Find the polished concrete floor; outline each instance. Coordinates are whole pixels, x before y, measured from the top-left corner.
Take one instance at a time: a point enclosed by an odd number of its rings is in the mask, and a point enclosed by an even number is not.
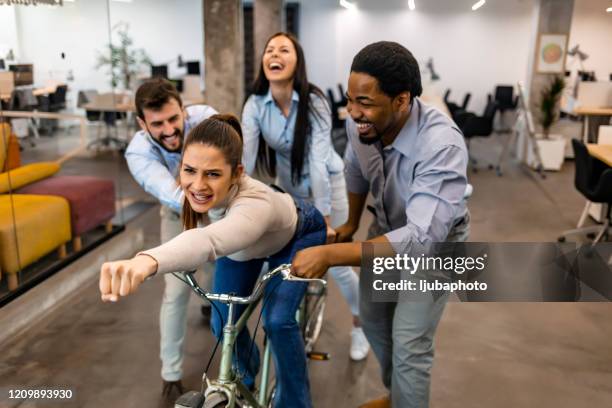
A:
[[[431,407],[612,407],[612,306],[608,303],[449,303],[441,321],[436,339],[436,356],[432,374]],[[160,364],[158,357],[158,313],[163,285],[161,279],[152,279],[136,295],[115,305],[101,304],[95,281],[52,313],[45,321],[7,344],[0,345],[0,407],[20,407],[171,407],[172,403],[161,398]],[[549,173],[544,181],[511,161],[502,178],[485,168],[469,175],[475,190],[470,202],[472,217],[471,241],[554,241],[561,231],[574,226],[585,202],[573,187],[573,164],[570,160],[559,173]],[[384,394],[376,360],[372,354],[363,362],[351,362],[348,357],[350,313],[332,281],[323,332],[317,348],[332,354],[331,361],[309,363],[314,407],[354,407],[368,399]],[[199,379],[214,343],[208,328],[202,325],[197,300],[194,296],[190,304],[185,356],[184,381],[189,388],[199,388]],[[68,388],[74,392],[74,399],[67,403],[33,402],[19,403],[6,400],[6,388],[44,387]],[[146,226],[147,245],[155,245],[159,239],[159,219],[154,209],[135,221]],[[492,160],[498,148],[496,139],[474,142],[473,151],[475,157]]]

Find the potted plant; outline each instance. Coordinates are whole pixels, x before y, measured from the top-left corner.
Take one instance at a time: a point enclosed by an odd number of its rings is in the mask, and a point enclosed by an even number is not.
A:
[[[564,77],[555,75],[546,86],[542,89],[540,102],[538,106],[539,110],[539,124],[543,132],[537,135],[537,142],[544,170],[560,170],[564,160],[566,140],[563,135],[550,133],[551,128],[557,121],[559,117],[560,100],[566,84]]]
[[[118,45],[113,44],[112,41],[107,45],[108,49],[103,53],[99,53],[96,68],[107,66],[110,68],[111,81],[109,82],[114,90],[120,83],[124,91],[131,89],[133,78],[146,67],[151,66],[151,60],[147,53],[142,48],[136,49],[132,49],[133,41],[129,34],[129,24],[125,22],[119,22],[113,26],[112,31],[117,33],[119,41]]]

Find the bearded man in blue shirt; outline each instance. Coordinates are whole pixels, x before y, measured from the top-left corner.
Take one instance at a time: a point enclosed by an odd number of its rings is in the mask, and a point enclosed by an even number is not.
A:
[[[170,240],[183,231],[180,217],[182,194],[177,182],[184,136],[200,122],[217,113],[212,107],[204,105],[184,107],[180,95],[172,83],[162,78],[155,78],[145,82],[138,89],[135,96],[137,120],[141,130],[136,133],[128,146],[125,155],[131,174],[141,187],[156,198],[162,204],[160,212],[161,222],[160,236],[162,243]],[[170,274],[164,276],[165,286],[160,314],[160,356],[162,363],[163,394],[168,398],[175,390],[179,396],[184,392],[181,381],[183,356],[183,345],[186,329],[187,307],[189,299],[190,288]],[[213,265],[208,263],[203,266],[206,281],[210,281],[214,269]],[[202,312],[210,318],[210,307]]]
[[[336,244],[308,248],[298,253],[292,263],[293,274],[306,277],[321,277],[331,266],[346,265],[360,266],[362,259],[362,242],[350,242],[358,227],[368,193],[373,196],[375,217],[368,233],[368,242],[374,243],[387,256],[412,253],[435,243],[466,240],[469,230],[469,215],[465,201],[468,192],[467,173],[468,154],[462,134],[454,122],[435,108],[428,106],[419,100],[422,90],[420,73],[417,61],[407,49],[396,43],[383,41],[368,45],[357,54],[352,63],[347,92],[349,119],[346,126],[349,142],[344,160],[349,202],[349,220],[337,229]],[[448,298],[448,293],[422,301],[372,302],[371,288],[361,284],[360,311],[364,331],[381,366],[383,384],[390,390],[390,396],[366,404],[361,407],[425,408],[429,406],[430,372],[434,356],[433,338]],[[373,271],[361,270],[362,275]]]

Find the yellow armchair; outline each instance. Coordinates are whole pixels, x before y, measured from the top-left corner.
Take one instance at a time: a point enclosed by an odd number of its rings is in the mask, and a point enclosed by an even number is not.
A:
[[[70,209],[67,200],[61,197],[40,195],[11,194],[14,190],[55,174],[60,170],[60,164],[56,162],[41,162],[18,167],[19,159],[10,126],[5,123],[0,123],[0,278],[7,277],[9,290],[15,290],[19,283],[18,272],[22,269],[54,250],[58,249],[60,257],[65,256],[65,243],[71,239]]]
[[[13,168],[14,165],[18,165],[19,161],[19,157],[11,157],[19,154],[18,148],[14,149],[14,143],[15,136],[12,135],[10,126],[6,123],[0,123],[0,194],[12,191],[29,184],[48,177],[56,173],[60,170],[60,164],[57,162],[41,162]],[[11,151],[16,149],[16,152]]]
[[[0,194],[9,192],[32,183],[48,177],[56,173],[60,170],[60,165],[56,162],[39,162],[22,166],[17,168],[0,174]]]
[[[60,257],[65,256],[65,243],[71,239],[70,208],[66,199],[55,196],[17,194],[11,195],[3,193],[0,197],[0,269],[3,274],[8,274],[9,290],[14,290],[18,284],[17,272],[23,268],[58,248]]]

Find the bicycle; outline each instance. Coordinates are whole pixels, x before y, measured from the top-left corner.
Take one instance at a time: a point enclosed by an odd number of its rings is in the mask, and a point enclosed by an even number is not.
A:
[[[251,295],[247,297],[241,297],[228,294],[218,294],[208,293],[203,290],[195,279],[192,272],[183,273],[185,283],[191,287],[197,295],[209,301],[217,301],[228,305],[228,317],[223,329],[223,335],[219,373],[217,379],[209,379],[206,370],[202,378],[202,391],[189,391],[177,399],[175,403],[175,408],[232,408],[237,407],[266,408],[271,407],[274,396],[275,385],[271,385],[270,373],[271,353],[270,341],[265,342],[259,387],[257,392],[249,390],[241,381],[239,374],[232,364],[232,358],[238,333],[246,326],[248,320],[263,297],[265,287],[273,277],[280,274],[285,281],[317,283],[320,288],[316,290],[309,285],[305,298],[297,312],[297,317],[308,348],[307,353],[311,354],[310,358],[317,359],[316,355],[326,356],[326,354],[313,352],[312,348],[318,337],[322,323],[327,281],[320,279],[309,279],[296,277],[290,273],[290,264],[284,264],[264,274],[258,279]],[[233,315],[235,305],[249,305],[235,323]],[[255,341],[255,333],[252,340]]]

